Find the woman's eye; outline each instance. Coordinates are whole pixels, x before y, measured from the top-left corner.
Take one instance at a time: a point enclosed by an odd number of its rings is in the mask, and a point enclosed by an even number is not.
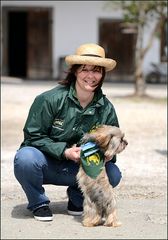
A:
[[[96,69],[94,69],[93,72],[98,73],[100,73],[100,70]]]

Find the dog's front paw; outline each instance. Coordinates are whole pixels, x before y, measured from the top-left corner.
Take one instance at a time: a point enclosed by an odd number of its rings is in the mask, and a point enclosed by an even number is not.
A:
[[[119,221],[112,221],[114,222],[109,223],[111,222],[106,222],[102,225],[109,227],[119,227],[123,224]]]
[[[88,227],[93,227],[99,225],[103,224],[102,223],[102,220],[100,216],[96,216],[95,218],[84,218],[82,222],[83,226]]]

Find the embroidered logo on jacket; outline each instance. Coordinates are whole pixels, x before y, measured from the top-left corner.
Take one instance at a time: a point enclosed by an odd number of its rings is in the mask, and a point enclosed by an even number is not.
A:
[[[55,128],[60,129],[58,130],[63,130],[62,125],[63,127],[63,120],[61,119],[55,119],[53,122],[53,123],[52,127]]]
[[[53,126],[63,126],[63,120],[61,119],[55,119],[53,123]]]

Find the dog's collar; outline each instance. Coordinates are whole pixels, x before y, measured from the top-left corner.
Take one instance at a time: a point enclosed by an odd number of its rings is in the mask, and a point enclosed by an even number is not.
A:
[[[97,177],[103,169],[104,165],[104,155],[102,151],[99,148],[96,143],[92,142],[88,142],[86,143],[81,145],[81,152],[80,156],[81,160],[81,164],[83,169],[88,176],[94,179],[98,178]]]

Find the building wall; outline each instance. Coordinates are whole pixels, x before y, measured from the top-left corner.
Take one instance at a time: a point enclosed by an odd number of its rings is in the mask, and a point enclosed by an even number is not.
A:
[[[98,18],[105,18],[122,19],[122,12],[118,10],[105,10],[104,5],[105,1],[2,1],[2,6],[17,6],[52,7],[53,11],[53,26],[52,24],[53,32],[52,38],[53,60],[53,77],[57,77],[59,72],[58,68],[59,58],[66,55],[70,54],[74,54],[75,50],[79,45],[87,42],[91,42],[98,43],[98,35],[99,31],[98,26]],[[144,65],[144,72],[146,73],[150,68],[150,62],[159,62],[160,60],[159,51],[160,53],[160,44],[158,39],[155,39],[152,47],[147,54],[145,58]],[[151,25],[147,30],[146,28],[144,46],[149,38],[149,33],[152,29]]]
[[[57,2],[55,9],[55,21],[54,36],[55,50],[54,48],[55,55],[61,55],[74,54],[76,47],[84,43],[90,43],[88,42],[98,43],[98,20],[101,16],[101,18],[111,18],[111,16],[114,18],[121,18],[121,14],[113,14],[103,11],[103,6],[104,2],[100,1],[74,1],[68,2]],[[57,61],[57,59],[54,59],[55,64]]]

